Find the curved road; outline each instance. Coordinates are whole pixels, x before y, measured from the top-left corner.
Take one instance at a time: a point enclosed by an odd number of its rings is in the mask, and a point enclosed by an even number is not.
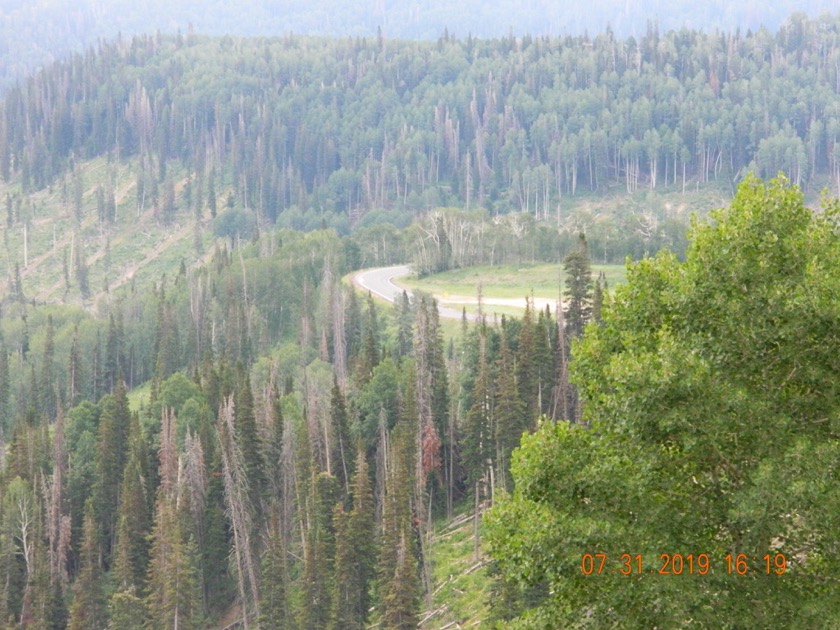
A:
[[[353,282],[359,287],[371,293],[392,303],[406,290],[394,283],[393,279],[410,274],[410,269],[406,264],[382,268],[376,268],[358,272],[352,277]],[[463,311],[439,305],[438,310],[440,316],[449,319],[461,319]],[[468,313],[468,319],[475,321],[478,316]],[[413,295],[408,290],[409,296]]]

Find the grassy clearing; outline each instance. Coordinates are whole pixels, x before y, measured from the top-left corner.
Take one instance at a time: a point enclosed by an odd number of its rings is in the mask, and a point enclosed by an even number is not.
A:
[[[471,514],[467,513],[455,518],[450,522],[439,523],[432,546],[432,555],[434,586],[431,609],[420,617],[426,621],[419,626],[426,629],[479,627],[488,615],[488,605],[491,592],[491,581],[487,574],[486,557],[481,548],[477,560],[474,551],[474,524]]]
[[[0,288],[10,289],[15,267],[19,268],[25,297],[39,302],[95,305],[107,292],[134,279],[144,284],[157,279],[164,273],[172,277],[183,259],[189,267],[201,258],[194,248],[193,214],[183,206],[182,196],[175,194],[180,209],[170,225],[161,224],[149,200],[141,213],[137,211],[136,166],[131,162],[115,163],[101,157],[79,165],[83,180],[81,220],[76,220],[73,176],[67,172],[45,189],[23,196],[18,182],[0,183],[0,199],[21,199],[14,203],[11,221],[4,202],[0,231],[3,241],[3,253],[0,259]],[[100,224],[97,214],[97,188],[107,189],[113,186],[117,220],[111,224]],[[87,264],[91,299],[83,304],[76,276],[75,260],[78,253]],[[171,173],[178,191],[188,174],[173,163]],[[205,249],[213,247],[209,218],[205,218],[203,241]]]
[[[563,273],[562,264],[523,264],[519,265],[477,266],[437,274],[420,279],[415,276],[408,276],[397,279],[396,283],[407,288],[424,290],[444,299],[452,296],[476,298],[478,285],[481,285],[484,298],[521,299],[532,294],[539,298],[552,299],[557,296],[559,283]],[[624,282],[626,271],[624,265],[592,265],[593,275],[597,275],[602,270],[605,274],[610,287]]]
[[[434,295],[446,306],[459,310],[465,308],[468,313],[478,312],[477,299],[478,287],[481,286],[484,303],[484,312],[491,317],[502,315],[520,317],[524,311],[523,301],[526,296],[533,296],[541,309],[547,301],[554,310],[554,303],[558,295],[560,279],[563,273],[562,264],[521,264],[519,265],[476,266],[428,276],[421,279],[411,276],[395,279],[396,283],[409,289],[425,291]],[[614,287],[625,282],[626,270],[623,265],[593,265],[593,276],[603,271],[610,287]]]
[[[127,396],[130,409],[133,411],[138,411],[143,408],[148,407],[151,393],[151,383],[148,382],[140,386],[134,388],[127,392]]]

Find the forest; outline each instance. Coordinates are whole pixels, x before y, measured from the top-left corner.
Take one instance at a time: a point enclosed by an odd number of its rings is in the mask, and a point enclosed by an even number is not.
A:
[[[840,19],[793,17],[776,32],[648,31],[645,36],[455,38],[420,43],[373,38],[146,36],[110,42],[46,68],[9,91],[0,105],[0,176],[5,197],[6,286],[0,321],[0,628],[430,628],[437,622],[434,535],[440,523],[468,513],[475,524],[475,568],[490,590],[483,618],[446,618],[508,628],[680,625],[690,620],[705,627],[817,627],[837,621],[838,548],[836,372],[838,205],[840,178]],[[421,294],[386,305],[353,288],[347,274],[364,267],[411,262],[420,276],[472,264],[562,262],[557,308],[527,308],[521,316],[442,323],[434,298]],[[120,238],[135,246],[152,226],[195,237],[194,251],[147,283],[130,278],[112,289],[103,273]],[[638,555],[648,568],[663,554],[705,554],[716,562],[711,576],[584,575],[580,558],[594,553]],[[649,193],[684,194],[709,187],[735,195],[729,205],[695,220],[649,206]],[[622,262],[628,257],[628,284],[615,289],[591,273],[591,262]],[[574,208],[618,191],[629,206],[594,218]],[[725,553],[756,559],[748,576],[725,571]],[[785,559],[782,579],[762,569],[762,556]],[[44,299],[34,286],[56,287],[60,298]],[[805,203],[825,190],[820,213]]]
[[[32,307],[24,301],[6,305],[0,359],[0,404],[8,421],[5,431],[0,571],[7,586],[0,603],[8,627],[132,628],[203,627],[236,610],[243,627],[360,628],[373,620],[388,628],[414,628],[431,585],[429,539],[433,518],[450,516],[473,498],[483,504],[511,483],[508,461],[523,432],[535,427],[538,415],[577,422],[581,407],[568,378],[569,340],[600,315],[604,286],[592,279],[583,237],[564,261],[570,279],[567,311],[526,311],[523,318],[470,326],[465,319],[458,340],[444,341],[436,305],[423,299],[384,310],[343,283],[349,241],[327,230],[309,233],[278,231],[271,251],[260,242],[230,252],[220,248],[207,266],[126,294],[104,320],[67,306]],[[148,382],[139,404],[128,389]]]
[[[160,203],[163,220],[172,220],[177,204],[164,202],[173,183],[166,167],[175,160],[185,166],[192,186],[191,201],[203,208],[225,176],[240,207],[271,223],[286,212],[319,212],[331,226],[351,225],[373,208],[414,213],[442,206],[483,207],[493,214],[516,211],[561,224],[561,200],[588,192],[690,187],[716,183],[729,191],[748,170],[767,178],[783,171],[804,188],[840,187],[840,105],[840,23],[835,17],[810,20],[796,14],[774,34],[764,29],[748,34],[650,30],[641,38],[618,39],[608,31],[589,38],[510,37],[492,40],[444,38],[431,42],[290,37],[259,39],[148,36],[102,44],[99,49],[53,65],[8,92],[0,113],[0,177],[20,176],[24,192],[41,189],[62,176],[70,189],[78,161],[101,155],[136,162],[138,203]]]
[[[775,31],[793,12],[804,12],[813,17],[837,9],[830,0],[778,0],[771,5],[760,5],[751,0],[709,0],[700,6],[687,0],[654,0],[643,3],[637,0],[585,2],[574,0],[561,5],[543,0],[512,3],[501,0],[465,0],[455,4],[438,0],[355,3],[350,0],[253,0],[232,5],[216,0],[147,0],[141,8],[129,0],[103,0],[94,4],[67,0],[3,0],[0,4],[0,93],[44,66],[108,39],[157,32],[171,35],[193,31],[209,35],[266,36],[290,33],[337,37],[374,37],[379,30],[388,38],[434,40],[446,32],[463,37],[470,35],[483,38],[502,37],[510,33],[538,35],[581,35],[610,28],[620,37],[643,35],[649,22],[656,22],[663,31],[682,28],[727,31],[767,28]]]

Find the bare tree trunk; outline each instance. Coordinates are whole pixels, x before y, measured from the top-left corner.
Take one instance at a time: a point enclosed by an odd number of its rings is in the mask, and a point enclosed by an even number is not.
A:
[[[250,539],[252,526],[251,507],[248,500],[248,483],[242,453],[237,443],[234,422],[235,414],[233,396],[226,399],[220,412],[217,425],[223,468],[226,509],[233,533],[233,545],[232,552],[236,563],[238,587],[242,605],[242,622],[245,629],[249,628],[249,615],[259,619],[259,593],[252,544]]]
[[[478,562],[479,554],[479,482],[476,480],[474,492],[474,525],[473,529],[474,539],[474,553],[473,562]]]
[[[344,296],[342,287],[340,283],[334,283],[331,299],[332,321],[333,353],[333,360],[339,385],[342,389],[346,386],[347,370],[345,327]]]

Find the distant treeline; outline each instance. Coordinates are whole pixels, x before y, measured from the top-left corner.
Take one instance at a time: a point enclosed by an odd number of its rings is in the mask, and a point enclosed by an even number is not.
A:
[[[0,118],[0,174],[5,179],[20,177],[25,191],[40,189],[73,169],[74,161],[106,154],[138,164],[138,203],[154,203],[171,188],[169,163],[180,162],[190,175],[191,205],[215,208],[218,187],[229,187],[240,204],[270,222],[287,210],[314,211],[354,222],[374,208],[416,213],[441,206],[484,207],[493,215],[513,210],[561,223],[561,199],[586,193],[668,187],[678,190],[716,180],[727,188],[750,169],[765,177],[782,170],[802,186],[840,186],[840,18],[809,20],[798,14],[777,32],[709,34],[685,30],[664,34],[651,27],[643,38],[616,39],[609,31],[593,37],[475,39],[446,37],[430,42],[292,37],[255,39],[156,36],[100,45],[99,50],[53,65],[7,94]]]
[[[42,66],[103,40],[142,33],[187,31],[244,36],[263,36],[290,33],[331,36],[375,36],[378,30],[389,38],[434,40],[447,30],[460,36],[499,37],[510,33],[540,35],[597,33],[609,25],[618,36],[641,35],[652,20],[664,30],[687,28],[732,30],[736,29],[778,28],[790,14],[798,10],[814,16],[837,8],[830,0],[779,0],[770,4],[746,0],[709,0],[699,4],[690,0],[629,0],[619,3],[608,0],[570,0],[561,4],[547,0],[512,2],[504,0],[465,0],[455,3],[439,0],[426,0],[421,4],[412,0],[360,3],[349,0],[263,0],[234,4],[220,0],[148,0],[141,6],[131,0],[110,0],[94,3],[59,0],[35,2],[23,0],[0,1],[0,92]]]
[[[685,255],[687,244],[685,235],[686,223],[676,219],[659,220],[630,212],[619,218],[600,217],[596,223],[578,226],[581,231],[562,230],[534,221],[532,216],[519,213],[492,217],[481,211],[466,212],[453,208],[438,208],[401,230],[386,222],[357,228],[346,242],[348,264],[355,269],[410,262],[414,271],[421,275],[477,265],[490,265],[531,262],[560,262],[576,248],[580,233],[587,237],[589,254],[596,262],[622,264],[628,257],[637,260],[667,248],[681,258]]]

